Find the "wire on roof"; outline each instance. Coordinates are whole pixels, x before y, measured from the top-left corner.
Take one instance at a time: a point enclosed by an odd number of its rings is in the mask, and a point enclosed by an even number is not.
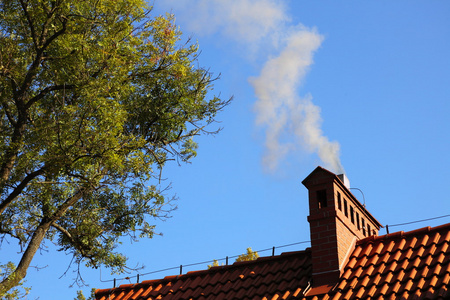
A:
[[[203,265],[214,262],[214,260],[205,261],[177,266],[178,267],[173,267],[149,272],[145,273],[138,273],[137,275],[120,278],[116,278],[108,280],[102,280],[101,275],[101,268],[100,271],[100,282],[113,282],[115,288],[117,280],[120,282],[124,280],[129,280],[133,278],[137,278],[138,283],[141,276],[143,276],[162,272],[167,271],[179,269],[181,276],[183,267],[189,267],[199,265]],[[298,242],[270,248],[259,250],[253,251],[260,253],[272,250],[272,256],[276,255],[275,254],[275,249],[287,247],[307,243],[311,241],[301,241],[303,242]],[[228,258],[238,258],[241,254],[238,255],[236,255],[215,260],[217,261],[221,261],[225,260],[228,266]]]
[[[351,188],[350,189],[350,190],[353,189],[357,190],[361,193],[363,197],[363,202],[364,200],[363,205],[364,209],[366,207],[366,203],[364,194],[362,190],[358,188],[353,187]]]
[[[433,220],[448,217],[450,217],[450,214],[446,215],[431,218],[419,220],[403,223],[396,224],[392,225],[386,225],[387,234],[389,234],[389,227],[393,227],[398,226],[408,225],[417,223],[422,222]]]

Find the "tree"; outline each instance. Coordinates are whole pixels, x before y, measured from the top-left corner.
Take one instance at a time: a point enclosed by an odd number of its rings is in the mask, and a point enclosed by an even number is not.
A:
[[[126,264],[126,258],[116,251],[119,237],[128,235],[133,238],[152,237],[155,233],[151,218],[166,218],[171,210],[171,198],[160,184],[162,169],[168,161],[187,162],[196,155],[195,136],[219,131],[207,131],[215,116],[231,101],[207,96],[214,80],[211,73],[197,64],[198,46],[189,42],[180,45],[180,33],[171,15],[151,17],[151,7],[147,7],[144,0],[0,0],[0,94],[0,242],[7,238],[17,240],[22,250],[22,256],[15,270],[0,283],[0,296],[17,285],[25,277],[32,258],[45,241],[49,241],[73,256],[73,262],[79,266],[83,263],[90,267],[106,266],[117,272],[123,271]]]

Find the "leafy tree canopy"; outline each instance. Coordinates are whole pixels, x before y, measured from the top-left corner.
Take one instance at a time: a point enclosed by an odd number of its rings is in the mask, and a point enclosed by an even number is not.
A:
[[[107,266],[119,272],[124,270],[126,258],[115,249],[121,236],[152,237],[154,232],[153,218],[168,217],[170,200],[157,182],[167,161],[188,162],[196,153],[196,144],[193,139],[197,134],[208,133],[206,126],[215,121],[216,114],[230,102],[207,95],[215,78],[197,64],[198,46],[192,43],[180,43],[181,31],[175,26],[173,15],[151,17],[151,9],[141,0],[0,0],[0,134],[0,241],[16,239],[23,251],[21,259],[14,271],[0,283],[0,295],[17,285],[24,277],[34,255],[46,240],[54,243],[62,250],[72,255],[75,264],[86,263],[89,267]]]

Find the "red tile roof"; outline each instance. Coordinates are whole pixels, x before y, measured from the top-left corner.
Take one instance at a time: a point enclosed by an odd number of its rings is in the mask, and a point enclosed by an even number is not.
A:
[[[356,246],[342,274],[339,282],[325,299],[450,299],[450,224],[432,228],[428,227],[404,233],[400,232],[379,236],[372,236],[359,241]]]
[[[121,285],[117,288],[97,290],[96,295],[97,300],[155,299],[314,299],[450,299],[450,224],[432,228],[428,227],[409,232],[400,232],[379,236],[372,236],[358,241],[337,283],[332,289],[317,287],[310,289],[309,283],[312,275],[310,248],[304,251],[285,253],[279,256],[258,258],[256,261],[236,263],[230,266],[214,267],[209,270],[190,272],[184,275],[168,277],[163,279],[144,281],[138,284]]]
[[[150,280],[135,284],[122,285],[117,288],[96,290],[96,299],[102,300],[153,299],[262,299],[270,300],[281,299],[295,299],[306,290],[311,274],[311,262],[310,249],[303,251],[291,252],[276,256],[259,258],[255,261],[239,262],[229,266],[214,267],[208,270],[190,272],[179,276],[171,276],[158,280]]]

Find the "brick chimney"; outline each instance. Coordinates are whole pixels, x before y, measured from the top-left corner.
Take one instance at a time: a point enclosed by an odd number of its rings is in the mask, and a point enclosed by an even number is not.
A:
[[[337,175],[321,167],[317,167],[313,172],[302,181],[303,185],[308,189],[310,214],[308,220],[310,224],[311,246],[313,272],[312,277],[312,287],[325,286],[332,286],[337,282],[349,257],[355,246],[356,241],[371,235],[377,235],[381,225],[365,208],[350,191],[349,181],[344,174]]]

